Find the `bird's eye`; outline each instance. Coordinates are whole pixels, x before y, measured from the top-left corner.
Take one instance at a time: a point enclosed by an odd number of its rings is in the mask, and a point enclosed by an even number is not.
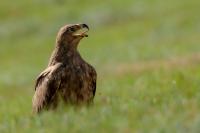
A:
[[[71,29],[70,27],[68,31],[71,32],[75,32],[75,28],[71,27]]]

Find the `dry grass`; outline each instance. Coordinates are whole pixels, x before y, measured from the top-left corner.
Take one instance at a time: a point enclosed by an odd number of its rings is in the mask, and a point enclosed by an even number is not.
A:
[[[167,59],[157,60],[143,61],[131,64],[132,63],[126,64],[118,64],[114,69],[112,65],[112,68],[110,65],[105,68],[107,68],[106,71],[117,75],[123,75],[129,73],[138,74],[143,72],[156,70],[160,69],[169,70],[174,69],[185,68],[195,66],[200,64],[200,53],[195,53],[195,54],[184,56],[180,56]]]

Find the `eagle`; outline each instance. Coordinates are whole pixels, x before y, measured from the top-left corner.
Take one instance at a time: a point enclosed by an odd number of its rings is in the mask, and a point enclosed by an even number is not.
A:
[[[96,84],[97,74],[95,69],[82,58],[77,49],[79,43],[84,37],[88,37],[87,33],[89,29],[88,25],[84,24],[69,24],[60,28],[56,38],[56,43],[55,48],[52,54],[47,67],[44,71],[40,73],[36,80],[35,87],[35,92],[33,97],[32,102],[33,113],[38,113],[43,110],[54,109],[58,106],[59,99],[63,99],[64,103],[74,105],[88,105],[92,103],[95,95],[96,89]]]

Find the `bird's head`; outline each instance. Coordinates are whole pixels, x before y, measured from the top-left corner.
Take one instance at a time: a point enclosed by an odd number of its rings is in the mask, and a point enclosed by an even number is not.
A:
[[[77,45],[80,40],[85,37],[88,37],[87,32],[89,31],[89,27],[85,24],[68,24],[70,25],[66,25],[62,27],[61,28],[58,33],[56,40],[57,44],[61,44],[61,45],[65,44],[72,45]]]

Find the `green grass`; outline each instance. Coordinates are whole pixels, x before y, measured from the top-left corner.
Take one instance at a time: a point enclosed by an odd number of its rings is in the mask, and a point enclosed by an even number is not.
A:
[[[185,133],[192,132],[196,133],[200,132],[199,123],[200,125],[200,72],[199,55],[200,47],[200,24],[199,10],[200,2],[197,0],[184,0],[180,1],[176,0],[161,1],[157,0],[137,0],[111,1],[103,2],[99,0],[94,1],[90,0],[81,1],[77,0],[42,1],[38,0],[31,1],[21,0],[17,2],[2,1],[0,5],[0,96],[0,132],[4,133],[17,132],[90,132],[117,132],[121,133],[138,132],[176,132]],[[94,105],[88,108],[84,107],[80,108],[61,106],[55,112],[51,111],[45,112],[38,116],[31,115],[31,100],[34,93],[34,82],[36,77],[46,66],[50,55],[54,47],[55,37],[59,28],[65,24],[70,23],[80,23],[82,22],[87,23],[90,27],[89,38],[82,40],[79,49],[82,56],[96,68],[98,75],[97,93],[95,99]]]

